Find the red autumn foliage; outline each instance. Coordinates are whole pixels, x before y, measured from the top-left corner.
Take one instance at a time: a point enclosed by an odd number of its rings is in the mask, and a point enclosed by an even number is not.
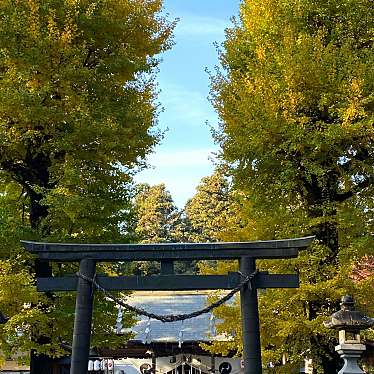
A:
[[[374,275],[374,256],[369,256],[367,255],[363,257],[354,265],[351,275],[351,278],[356,282],[364,281],[365,280],[370,277]]]

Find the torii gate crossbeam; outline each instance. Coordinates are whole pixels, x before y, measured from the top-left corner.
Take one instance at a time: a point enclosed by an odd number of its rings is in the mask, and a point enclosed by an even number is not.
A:
[[[161,275],[146,277],[96,277],[99,284],[107,290],[180,290],[203,289],[232,289],[239,285],[243,278],[256,271],[256,259],[277,259],[297,257],[299,251],[308,247],[314,238],[311,236],[302,238],[279,240],[243,242],[203,243],[168,243],[146,244],[86,244],[46,243],[22,241],[23,246],[38,257],[37,287],[39,291],[66,291],[77,290],[77,294],[75,316],[70,374],[86,374],[89,354],[93,301],[93,284],[83,278],[71,277],[52,277],[48,261],[67,262],[80,262],[80,273],[90,279],[95,277],[96,261],[161,261]],[[258,272],[254,278],[253,287],[243,286],[240,292],[242,323],[244,374],[262,374],[260,341],[257,288],[297,288],[299,284],[298,274],[269,274],[265,272]],[[216,276],[188,275],[174,275],[173,261],[193,260],[210,260],[235,259],[239,260],[241,274],[237,273]]]

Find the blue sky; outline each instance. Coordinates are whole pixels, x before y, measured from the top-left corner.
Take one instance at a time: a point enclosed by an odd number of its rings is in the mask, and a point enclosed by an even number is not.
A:
[[[148,159],[149,164],[153,167],[140,173],[135,180],[139,182],[145,182],[151,184],[165,183],[166,187],[170,191],[177,206],[182,208],[188,199],[194,195],[196,187],[203,177],[211,174],[214,167],[210,159],[217,147],[214,143],[206,122],[213,126],[217,124],[218,118],[208,99],[209,91],[209,78],[204,69],[213,70],[218,63],[218,55],[213,42],[221,43],[224,39],[224,29],[231,25],[230,18],[238,13],[239,5],[239,0],[165,0],[165,11],[170,14],[170,19],[179,18],[180,20],[175,30],[175,44],[173,48],[162,56],[163,60],[158,77],[159,87],[161,91],[159,99],[164,109],[159,118],[159,126],[161,130],[168,129],[160,145],[156,147],[155,151]]]

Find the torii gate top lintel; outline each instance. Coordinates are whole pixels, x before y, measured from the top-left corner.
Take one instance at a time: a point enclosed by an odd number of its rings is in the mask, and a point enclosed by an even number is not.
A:
[[[259,259],[270,259],[296,257],[298,256],[298,251],[307,248],[311,243],[314,238],[312,235],[307,237],[290,239],[261,241],[237,242],[195,243],[166,243],[144,244],[90,244],[68,243],[51,243],[27,241],[22,241],[23,246],[30,252],[35,254],[41,259],[52,261],[78,261],[85,258],[90,258],[99,261],[132,261],[173,260],[208,259],[212,260],[229,259],[238,259],[244,257],[249,257]]]

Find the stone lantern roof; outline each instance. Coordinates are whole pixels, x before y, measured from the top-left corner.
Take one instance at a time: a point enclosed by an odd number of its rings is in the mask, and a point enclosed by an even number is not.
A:
[[[374,319],[367,316],[360,312],[361,311],[354,310],[354,301],[352,296],[347,295],[342,297],[341,306],[341,310],[333,314],[330,319],[324,322],[324,326],[328,328],[339,330],[344,330],[354,332],[367,329],[374,325]]]

